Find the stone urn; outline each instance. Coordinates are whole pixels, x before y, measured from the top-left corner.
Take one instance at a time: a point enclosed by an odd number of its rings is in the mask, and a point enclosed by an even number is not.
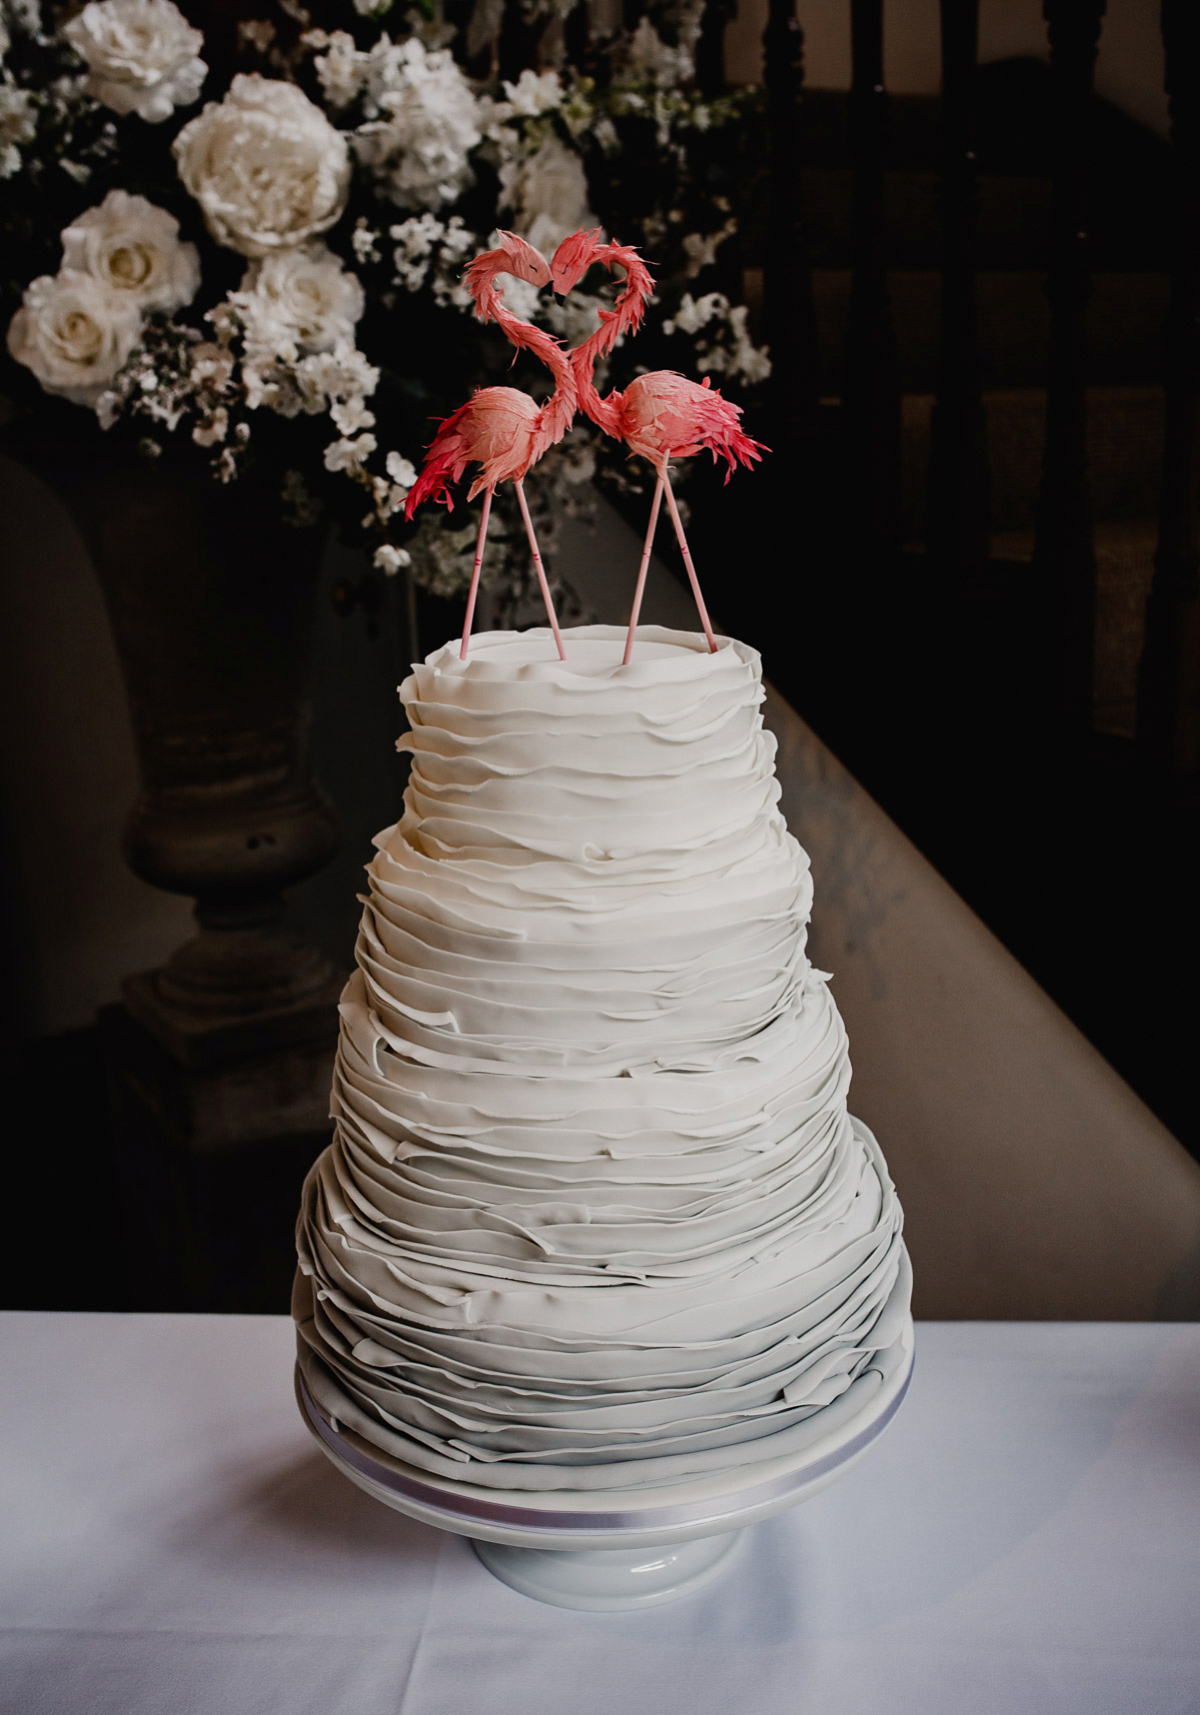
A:
[[[197,933],[159,969],[125,979],[125,1006],[179,1062],[210,1067],[333,1035],[338,982],[323,955],[284,927],[282,891],[320,869],[336,847],[338,821],[310,766],[310,673],[317,578],[326,533],[320,527],[294,530],[281,521],[277,495],[247,478],[222,487],[183,454],[149,463],[127,447],[81,436],[76,443],[11,435],[6,446],[59,494],[82,533],[102,588],[125,684],[140,769],[141,790],[124,826],[124,855],[135,873],[156,887],[195,897]]]

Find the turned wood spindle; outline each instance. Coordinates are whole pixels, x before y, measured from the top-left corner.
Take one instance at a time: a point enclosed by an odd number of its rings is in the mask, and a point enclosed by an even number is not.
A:
[[[896,344],[888,290],[884,160],[888,101],[883,80],[883,0],[851,0],[852,78],[849,107],[852,172],[852,272],[846,344],[845,400],[851,519],[862,552],[870,559],[869,575],[888,571],[887,562],[899,547],[900,463],[900,404]]]
[[[589,58],[591,42],[591,26],[588,0],[576,0],[576,4],[566,16],[563,23],[565,55],[568,63],[578,68],[583,67]]]
[[[1200,555],[1198,551],[1197,476],[1197,408],[1200,395],[1200,17],[1193,0],[1163,0],[1162,19],[1172,152],[1174,252],[1169,306],[1164,332],[1165,441],[1155,574],[1146,614],[1146,637],[1139,684],[1138,741],[1148,762],[1194,793],[1200,777]]]
[[[978,201],[975,112],[979,0],[941,0],[941,204],[942,264],[940,346],[929,465],[927,546],[931,561],[946,582],[962,589],[978,578],[989,560],[990,488],[978,334],[976,291]]]
[[[810,253],[803,205],[801,124],[804,74],[804,38],[791,0],[770,0],[768,21],[763,38],[769,157],[769,197],[770,217],[764,263],[764,335],[771,359],[769,436],[778,466],[795,498],[794,473],[799,468],[802,481],[809,470],[808,456],[816,434],[818,351]]]
[[[734,14],[736,0],[706,0],[701,16],[700,28],[695,48],[696,84],[701,93],[711,98],[721,95],[725,88],[724,44],[726,28]]]
[[[1034,567],[1047,604],[1057,682],[1053,692],[1065,737],[1079,744],[1091,732],[1096,571],[1087,470],[1086,403],[1086,311],[1091,292],[1088,222],[1089,154],[1092,133],[1093,73],[1106,0],[1045,0],[1043,10],[1049,37],[1055,145],[1051,222],[1051,255],[1046,287],[1050,311],[1045,454],[1037,508]]]
[[[646,0],[621,0],[621,16],[624,30],[631,33],[636,30],[638,24],[647,11],[647,5]]]

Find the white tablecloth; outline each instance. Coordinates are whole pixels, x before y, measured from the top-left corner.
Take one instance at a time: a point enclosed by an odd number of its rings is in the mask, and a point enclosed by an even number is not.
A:
[[[3,1377],[0,1545],[0,1708],[8,1715],[748,1715],[940,1715],[1168,1715],[1200,1711],[1200,1327],[1193,1325],[921,1324],[914,1387],[895,1424],[855,1470],[816,1499],[751,1532],[740,1562],[702,1593],[652,1612],[597,1616],[540,1607],[491,1579],[463,1541],[407,1521],[360,1494],[323,1459],[300,1422],[291,1394],[291,1325],[281,1319],[11,1313],[0,1318],[0,1373]]]

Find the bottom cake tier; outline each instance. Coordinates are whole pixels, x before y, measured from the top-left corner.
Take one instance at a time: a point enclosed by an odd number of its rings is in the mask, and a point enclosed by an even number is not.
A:
[[[543,1288],[540,1324],[465,1319],[462,1292],[414,1313],[410,1260],[396,1272],[407,1285],[404,1310],[361,1284],[350,1267],[335,1271],[337,1240],[330,1240],[319,1271],[298,1274],[294,1306],[300,1375],[320,1412],[385,1453],[430,1474],[488,1488],[525,1491],[610,1489],[669,1483],[760,1461],[769,1442],[772,1457],[801,1453],[841,1420],[863,1409],[901,1363],[910,1322],[911,1273],[896,1211],[880,1219],[894,1195],[875,1139],[860,1121],[849,1122],[863,1167],[862,1218],[833,1245],[805,1242],[747,1262],[737,1289],[710,1304],[706,1328],[702,1278],[606,1288],[568,1283]],[[626,1325],[619,1336],[572,1328],[571,1295],[580,1298],[578,1321],[585,1326],[597,1294],[607,1292]],[[309,1225],[323,1167],[318,1162],[306,1193]],[[506,1302],[501,1281],[474,1280],[500,1302]]]

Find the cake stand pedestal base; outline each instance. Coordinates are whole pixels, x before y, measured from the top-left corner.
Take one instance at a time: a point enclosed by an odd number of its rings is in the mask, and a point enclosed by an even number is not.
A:
[[[739,1530],[665,1546],[571,1551],[529,1548],[473,1539],[471,1544],[480,1561],[494,1576],[522,1594],[551,1605],[587,1611],[614,1611],[645,1608],[692,1593],[722,1572],[738,1550],[747,1532]]]

